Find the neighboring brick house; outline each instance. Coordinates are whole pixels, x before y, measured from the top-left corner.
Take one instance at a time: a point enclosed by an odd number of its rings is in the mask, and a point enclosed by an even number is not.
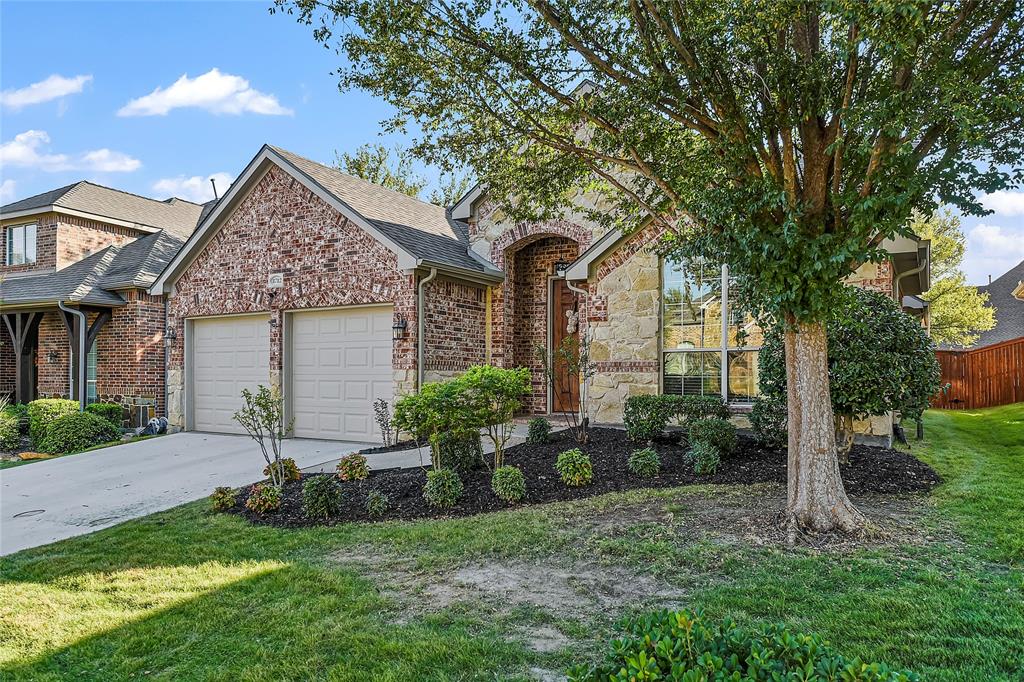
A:
[[[87,402],[100,400],[153,408],[158,414],[164,410],[164,297],[148,293],[148,287],[195,228],[204,206],[177,199],[158,201],[83,181],[0,207],[0,226],[5,251],[0,273],[0,391],[23,403],[39,397],[70,397]],[[83,335],[86,349],[84,356],[80,351]],[[85,326],[77,312],[86,315]]]
[[[241,389],[263,383],[281,387],[297,436],[361,440],[376,439],[371,402],[413,391],[424,382],[450,377],[475,363],[530,367],[534,383],[525,410],[538,415],[578,407],[579,383],[565,376],[552,391],[544,383],[537,348],[549,350],[566,337],[587,333],[597,370],[590,393],[589,415],[594,422],[621,422],[624,398],[638,393],[718,393],[740,409],[756,395],[759,329],[731,309],[727,272],[686,273],[654,252],[659,235],[651,228],[629,236],[603,232],[580,217],[540,223],[516,223],[503,216],[477,187],[449,210],[362,181],[283,150],[265,145],[151,288],[151,296],[168,295],[168,415],[174,425],[197,430],[238,431],[231,418]],[[884,244],[893,257],[886,263],[866,265],[851,276],[851,283],[886,292],[901,301],[928,287],[928,242],[900,238]],[[883,418],[861,426],[870,435],[888,437],[889,425]]]

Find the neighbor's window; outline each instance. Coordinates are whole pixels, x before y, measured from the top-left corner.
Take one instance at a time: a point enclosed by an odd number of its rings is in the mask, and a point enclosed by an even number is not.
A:
[[[86,372],[86,394],[87,404],[91,404],[97,401],[98,397],[97,388],[97,358],[96,343],[94,342],[87,355]]]
[[[13,265],[29,264],[36,262],[36,224],[29,224],[10,227],[7,230],[7,265]]]
[[[762,342],[762,332],[751,317],[740,310],[734,288],[730,289],[727,271],[724,267],[704,265],[685,269],[680,263],[664,260],[663,265],[662,318],[663,338],[663,390],[666,394],[689,395],[720,395],[729,402],[750,402],[758,393],[758,374],[757,355]],[[729,320],[723,330],[723,319]]]

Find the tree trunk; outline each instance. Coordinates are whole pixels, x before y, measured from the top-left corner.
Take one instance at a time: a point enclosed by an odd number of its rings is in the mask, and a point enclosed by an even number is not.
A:
[[[787,524],[790,542],[795,542],[797,531],[825,532],[833,530],[856,534],[866,521],[848,499],[840,475],[836,450],[835,427],[829,392],[826,333],[823,323],[794,323],[790,317],[785,334],[785,351],[788,409],[788,469]]]
[[[849,457],[854,441],[854,435],[853,426],[854,420],[852,415],[836,415],[835,420],[835,429],[837,444],[837,453],[840,464],[849,464]]]

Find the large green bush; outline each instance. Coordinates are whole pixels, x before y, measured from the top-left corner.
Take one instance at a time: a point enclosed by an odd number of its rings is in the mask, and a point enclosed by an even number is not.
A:
[[[462,384],[455,380],[425,384],[418,393],[405,396],[396,401],[393,422],[398,429],[409,434],[419,443],[427,443],[431,446],[433,463],[436,468],[449,467],[443,456],[442,440],[462,441],[479,434],[480,424],[471,408],[469,397]]]
[[[123,409],[121,404],[98,402],[87,405],[86,411],[108,420],[116,427],[120,429],[123,425],[124,421],[123,416]]]
[[[629,439],[640,442],[648,442],[661,435],[670,421],[674,419],[685,426],[702,419],[713,418],[724,419],[728,417],[728,407],[720,396],[637,395],[627,398],[624,409],[624,423]]]
[[[20,446],[21,436],[18,417],[14,414],[8,411],[4,411],[0,413],[0,450],[9,451],[15,450]]]
[[[28,403],[28,412],[30,424],[30,436],[35,446],[40,448],[40,443],[45,437],[49,426],[60,417],[79,412],[80,406],[77,401],[61,399],[40,399]]]
[[[120,430],[101,417],[85,412],[74,412],[62,416],[50,423],[43,438],[36,442],[36,447],[42,452],[52,454],[66,454],[81,451],[94,446],[117,440],[120,436]]]
[[[771,625],[750,629],[740,628],[733,622],[709,623],[700,612],[678,611],[660,611],[631,618],[622,623],[623,636],[611,642],[604,661],[596,666],[580,665],[568,671],[569,682],[631,682],[635,680],[678,680],[682,682],[695,682],[715,680],[819,680],[823,682],[917,682],[920,678],[912,672],[892,670],[884,664],[845,658],[833,650],[827,642],[816,636],[792,632],[782,625]]]
[[[13,403],[5,406],[0,412],[14,417],[17,421],[19,425],[19,430],[22,435],[27,435],[29,432],[29,420],[28,405],[21,403]]]
[[[493,454],[493,469],[500,469],[504,463],[504,449],[513,432],[513,417],[521,406],[521,399],[530,392],[530,371],[524,368],[507,369],[484,365],[476,365],[471,367],[463,374],[455,380],[467,394],[469,407],[473,417],[473,422],[484,428],[494,447]]]
[[[934,346],[925,329],[886,295],[853,287],[845,287],[840,304],[834,308],[826,324],[828,347],[829,381],[833,410],[838,418],[846,418],[848,431],[852,419],[898,411],[906,418],[918,419],[941,384],[941,371],[935,356]],[[781,324],[765,329],[764,343],[759,354],[759,384],[762,395],[769,399],[786,401],[786,380],[784,350],[784,330]]]

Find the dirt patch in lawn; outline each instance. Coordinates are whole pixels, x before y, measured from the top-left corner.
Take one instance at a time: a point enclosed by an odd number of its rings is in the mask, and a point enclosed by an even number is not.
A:
[[[463,476],[464,492],[453,510],[438,511],[427,505],[421,493],[426,477],[423,469],[374,471],[366,481],[342,483],[344,498],[340,515],[326,521],[307,519],[302,512],[302,481],[286,484],[280,510],[262,515],[251,513],[240,503],[234,511],[255,523],[286,527],[295,527],[343,523],[348,521],[459,517],[511,508],[517,506],[586,498],[607,493],[642,488],[663,488],[694,484],[730,484],[785,483],[786,457],[785,452],[763,448],[752,439],[741,437],[736,451],[725,457],[714,476],[696,476],[684,458],[689,446],[676,435],[657,441],[653,447],[660,455],[662,466],[659,476],[644,478],[630,473],[626,466],[628,455],[639,446],[628,440],[623,429],[596,428],[592,430],[592,442],[580,448],[590,456],[595,474],[591,485],[573,488],[563,485],[553,467],[558,454],[577,445],[568,431],[555,432],[548,443],[540,445],[519,444],[506,450],[506,463],[519,467],[525,474],[527,495],[519,505],[511,505],[498,499],[491,489],[489,472],[485,467]],[[840,467],[844,482],[850,495],[914,493],[926,492],[941,481],[934,470],[907,453],[890,449],[854,446],[849,463]],[[382,517],[372,518],[366,512],[366,496],[371,489],[388,495],[390,507]],[[327,474],[305,474],[304,478]]]

